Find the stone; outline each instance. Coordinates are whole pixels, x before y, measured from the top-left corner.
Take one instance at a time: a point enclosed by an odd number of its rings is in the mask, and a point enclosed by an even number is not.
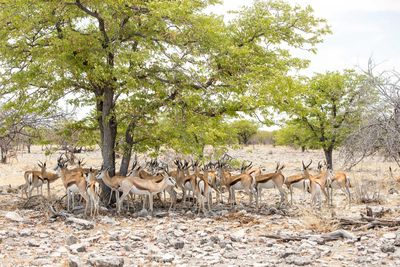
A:
[[[381,251],[385,253],[391,253],[395,252],[396,249],[395,249],[394,245],[385,243],[385,245],[384,243],[381,247]]]
[[[287,257],[285,261],[288,264],[293,264],[299,266],[303,266],[310,265],[312,262],[311,258],[304,256],[294,255],[290,255],[292,256]]]
[[[82,265],[78,257],[74,256],[70,256],[68,259],[67,263],[68,267],[77,267],[82,266]]]
[[[141,217],[147,217],[148,215],[148,214],[147,210],[142,210],[138,212],[138,216]]]
[[[70,246],[79,242],[79,239],[73,235],[71,235],[67,237],[66,242],[67,245]]]
[[[105,217],[101,218],[100,222],[105,224],[109,224],[114,225],[116,224],[116,220],[113,218],[107,216],[103,216]]]
[[[70,245],[69,248],[71,251],[73,253],[86,252],[86,244],[81,243],[77,243],[77,244]]]
[[[39,247],[40,246],[39,242],[38,242],[35,240],[29,240],[28,242],[28,246],[31,247]]]
[[[242,229],[230,235],[231,240],[234,242],[241,242],[245,236],[245,229]]]
[[[169,263],[173,261],[175,257],[175,256],[169,253],[167,253],[163,255],[161,259],[163,261],[161,262],[168,263]]]
[[[212,242],[216,244],[217,244],[221,241],[220,240],[218,236],[211,236],[210,238],[211,242]]]
[[[174,230],[174,232],[173,232],[176,237],[181,237],[185,235],[185,233],[181,230]]]
[[[173,244],[175,249],[181,249],[183,248],[185,243],[184,242],[183,240],[177,240],[179,241],[175,241]]]
[[[3,216],[6,218],[12,221],[21,222],[25,221],[23,220],[25,219],[18,214],[19,213],[13,212],[8,212]]]
[[[289,256],[296,254],[296,252],[290,249],[287,250],[282,253],[281,253],[280,257],[283,258],[287,258]]]
[[[132,236],[129,236],[129,238],[133,241],[137,241],[135,242],[139,241],[142,241],[142,238],[138,236],[134,236],[136,235]]]
[[[396,233],[391,232],[389,233],[385,233],[383,236],[383,238],[388,239],[396,239],[397,236]]]
[[[90,258],[89,256],[88,262],[91,266],[102,267],[122,267],[124,264],[124,260],[122,257],[110,256],[91,256]]]
[[[30,236],[32,235],[32,230],[28,229],[22,229],[19,233],[21,237]]]

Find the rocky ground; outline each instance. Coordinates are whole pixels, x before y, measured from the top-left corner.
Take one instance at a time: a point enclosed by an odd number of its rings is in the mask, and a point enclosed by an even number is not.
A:
[[[82,209],[76,210],[73,215],[62,212],[63,207],[58,200],[62,196],[55,190],[56,194],[51,201],[38,197],[28,202],[6,186],[0,187],[0,266],[168,266],[353,266],[368,266],[375,265],[400,266],[400,215],[398,187],[382,172],[386,179],[380,190],[380,195],[376,202],[365,204],[354,201],[348,206],[345,196],[340,190],[336,190],[334,207],[324,207],[320,211],[310,207],[308,195],[304,200],[300,192],[296,192],[294,206],[286,205],[279,208],[277,204],[279,197],[275,190],[264,190],[263,205],[259,211],[253,205],[247,206],[248,197],[242,194],[240,203],[234,210],[225,204],[216,204],[211,213],[198,216],[194,209],[184,208],[180,202],[175,212],[168,213],[157,201],[154,217],[138,212],[140,203],[129,213],[118,216],[111,210],[102,209],[101,215],[94,219],[87,218],[82,213]],[[319,156],[318,151],[301,156],[297,151],[278,151],[269,147],[258,153],[256,148],[248,148],[235,151],[233,155],[264,160],[263,155],[270,160],[268,166],[272,168],[277,158],[292,152],[291,159],[286,161],[288,166],[287,172],[296,172],[298,160]],[[372,179],[377,175],[367,167],[376,168],[367,163],[352,172],[353,176],[367,176]],[[49,210],[50,205],[55,208],[57,217]],[[354,195],[356,188],[351,188]]]

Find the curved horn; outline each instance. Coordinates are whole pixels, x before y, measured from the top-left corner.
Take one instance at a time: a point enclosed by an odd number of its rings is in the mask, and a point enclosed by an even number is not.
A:
[[[310,163],[305,167],[307,168],[312,164],[312,160],[311,158]]]

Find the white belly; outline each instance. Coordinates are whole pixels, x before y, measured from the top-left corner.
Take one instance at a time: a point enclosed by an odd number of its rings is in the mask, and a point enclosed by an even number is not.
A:
[[[67,190],[69,193],[79,193],[79,190],[76,184],[72,184],[74,185],[69,186]]]
[[[148,195],[149,193],[149,191],[145,190],[141,190],[134,186],[133,186],[130,191],[132,193],[138,195]]]
[[[272,179],[264,183],[258,183],[258,188],[269,189],[274,188],[275,186],[274,181],[273,183]]]
[[[191,191],[193,191],[192,184],[190,181],[186,181],[188,182],[185,182],[184,186],[186,190]]]
[[[241,181],[240,181],[236,183],[232,186],[231,187],[232,189],[237,190],[243,190],[244,188],[244,187]]]
[[[303,190],[305,189],[305,182],[304,180],[300,180],[300,181],[295,182],[290,185],[292,186],[290,187],[295,188]]]

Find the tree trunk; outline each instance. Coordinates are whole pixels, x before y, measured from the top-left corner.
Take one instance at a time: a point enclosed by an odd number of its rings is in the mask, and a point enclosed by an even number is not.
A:
[[[110,168],[109,174],[111,177],[115,175],[115,148],[117,129],[117,123],[115,114],[114,92],[113,88],[105,88],[96,92],[96,100],[97,120],[99,125],[101,138],[101,148],[103,163],[103,167]],[[102,199],[109,199],[110,190],[103,182],[102,184]]]
[[[1,151],[0,155],[1,153],[0,163],[5,164],[7,163],[7,156],[6,158],[7,151],[3,150],[5,149],[0,148],[0,153]]]
[[[328,147],[330,148],[324,149],[325,158],[327,163],[327,168],[331,170],[333,169],[333,158],[332,160],[333,154],[333,147]]]
[[[27,145],[28,154],[32,153],[31,152],[31,145],[29,142]]]
[[[133,144],[134,143],[133,136],[133,131],[135,124],[132,120],[126,129],[125,136],[125,142],[123,150],[123,156],[121,162],[120,171],[120,175],[124,176],[127,174],[131,157]]]

